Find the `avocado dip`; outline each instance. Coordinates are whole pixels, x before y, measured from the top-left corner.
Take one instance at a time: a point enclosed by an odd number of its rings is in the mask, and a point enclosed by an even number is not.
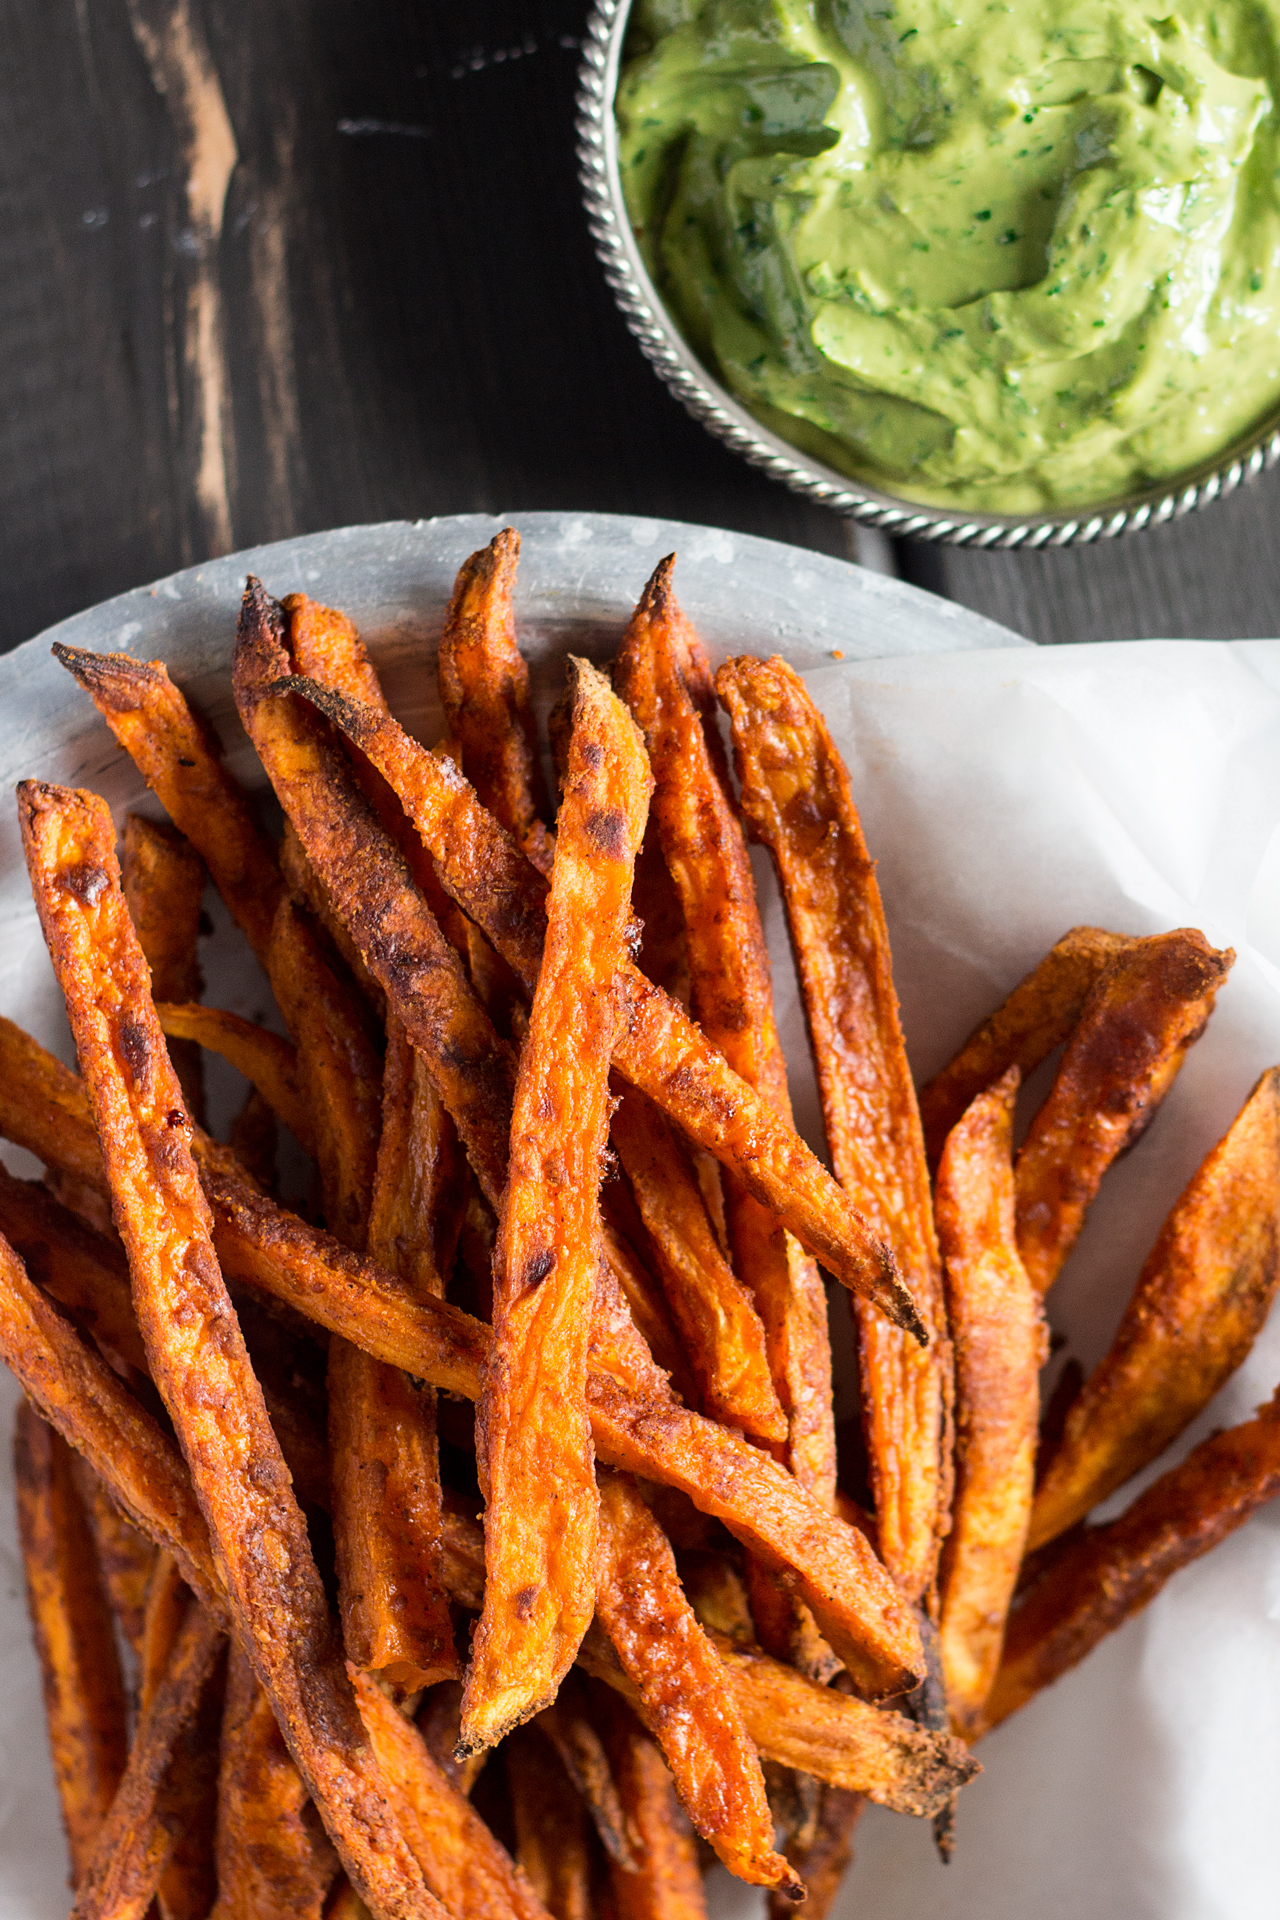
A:
[[[1280,0],[1190,0],[1184,12],[1164,14],[1130,0],[638,0],[616,103],[622,183],[649,273],[694,350],[756,417],[785,439],[853,477],[923,502],[1016,513],[1107,502],[1171,478],[1217,455],[1280,404],[1280,165],[1273,97],[1280,97]]]

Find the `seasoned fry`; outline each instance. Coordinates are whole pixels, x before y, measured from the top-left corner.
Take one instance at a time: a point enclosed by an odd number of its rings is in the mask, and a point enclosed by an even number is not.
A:
[[[314,1156],[317,1148],[313,1112],[303,1094],[298,1067],[297,1051],[292,1042],[231,1012],[193,1003],[175,1003],[157,999],[156,1011],[165,1035],[172,1040],[189,1041],[220,1056],[239,1072],[261,1093],[278,1119],[289,1128],[305,1151]]]
[[[616,1019],[614,984],[629,932],[631,880],[652,784],[639,734],[603,678],[585,662],[575,662],[573,733],[558,828],[543,958],[516,1086],[508,1183],[502,1201],[494,1263],[494,1342],[478,1415],[478,1448],[486,1508],[486,1592],[464,1690],[462,1745],[487,1746],[552,1700],[594,1613],[598,1505],[586,1387],[588,1339],[599,1252],[598,1196],[609,1115],[608,1072]]]
[[[675,1786],[659,1748],[622,1702],[597,1689],[607,1751],[634,1841],[635,1864],[630,1867],[610,1861],[610,1882],[618,1920],[706,1920],[706,1907],[694,1839],[676,1795]]]
[[[718,1159],[842,1283],[873,1298],[889,1318],[924,1337],[914,1305],[899,1279],[891,1257],[795,1132],[736,1075],[680,1007],[629,964],[619,974],[621,1021],[613,1056],[620,1074],[651,1097],[693,1142]],[[287,685],[326,714],[387,778],[436,863],[441,882],[531,991],[537,975],[545,929],[545,884],[450,763],[420,748],[397,725],[368,709],[357,709],[314,683],[298,680]]]
[[[345,697],[387,710],[381,684],[356,627],[346,614],[322,605],[301,592],[287,596],[281,604],[288,619],[288,647],[300,673],[338,689]]]
[[[1005,1622],[1024,1552],[1034,1484],[1039,1408],[1038,1372],[1046,1356],[1047,1339],[1039,1304],[1017,1254],[1011,1150],[1014,1108],[1020,1075],[1016,1065],[973,1103],[949,1135],[937,1175],[936,1206],[956,1367],[957,1474],[952,1530],[943,1555],[940,1642],[947,1701],[953,1723],[966,1737],[975,1733],[999,1663]]]
[[[174,1738],[167,1772],[158,1804],[162,1824],[170,1836],[168,1856],[155,1893],[163,1920],[207,1920],[217,1894],[215,1856],[219,1738],[226,1673],[225,1659],[217,1657],[194,1710]],[[154,1555],[153,1581],[148,1595],[141,1658],[140,1708],[145,1716],[162,1684],[190,1603],[190,1593],[169,1554]]]
[[[217,1784],[217,1899],[212,1920],[321,1920],[326,1896],[337,1871],[337,1858],[310,1805],[306,1790],[281,1735],[274,1713],[243,1651],[235,1645],[229,1657]]]
[[[909,1598],[917,1601],[931,1590],[950,1509],[951,1364],[922,1135],[901,1031],[884,910],[844,764],[800,678],[782,660],[741,659],[725,664],[715,682],[730,717],[744,813],[775,859],[808,1014],[832,1163],[847,1194],[892,1249],[930,1334],[924,1352],[860,1300],[855,1300],[865,1428],[881,1555]]]
[[[826,1786],[821,1789],[814,1832],[803,1844],[789,1850],[788,1857],[806,1889],[805,1920],[824,1920],[853,1858],[852,1833],[866,1803],[861,1795]],[[779,1895],[770,1895],[769,1920],[784,1920],[791,1909]]]
[[[331,1352],[330,1375],[335,1539],[345,1646],[349,1660],[398,1688],[413,1692],[460,1673],[441,1577],[441,1505],[434,1389],[340,1341]],[[414,1294],[441,1298],[459,1219],[456,1194],[462,1172],[453,1128],[399,1021],[391,1018],[384,1071],[383,1118],[368,1238],[369,1256],[406,1282]]]
[[[620,1800],[600,1737],[591,1717],[589,1697],[582,1676],[575,1671],[567,1674],[554,1702],[537,1715],[533,1723],[555,1748],[564,1770],[587,1809],[606,1853],[625,1865],[631,1863],[631,1840]]]
[[[615,668],[616,683],[645,734],[655,776],[654,812],[666,861],[683,907],[693,1010],[706,1036],[739,1075],[791,1125],[785,1065],[774,1019],[770,970],[744,833],[715,762],[685,675],[696,671],[699,643],[676,603],[671,583],[674,555],[657,567],[626,630]],[[825,1294],[816,1268],[756,1197],[731,1180],[724,1192],[726,1225],[737,1271],[750,1287],[764,1325],[773,1383],[788,1421],[786,1458],[796,1476],[827,1506],[835,1496],[835,1443]]]
[[[623,1095],[613,1114],[612,1137],[651,1241],[669,1309],[679,1329],[703,1409],[712,1417],[763,1440],[785,1441],[788,1426],[770,1376],[764,1329],[751,1297],[722,1254],[695,1174],[676,1135],[656,1106],[633,1088]]]
[[[1043,1295],[1049,1290],[1081,1230],[1086,1212],[1109,1165],[1141,1136],[1176,1077],[1186,1053],[1207,1024],[1217,992],[1235,959],[1233,951],[1215,952],[1196,930],[1185,929],[1129,943],[1095,982],[1070,1040],[1050,1094],[1036,1116],[1015,1161],[1019,1252],[1033,1285]]]
[[[109,811],[98,798],[27,781],[19,789],[21,827],[40,918],[64,993],[112,1184],[115,1211],[130,1260],[134,1298],[154,1377],[182,1440],[217,1548],[238,1632],[252,1647],[255,1666],[355,1887],[382,1919],[436,1911],[402,1835],[392,1822],[337,1657],[332,1625],[302,1519],[213,1253],[208,1212],[189,1147],[190,1127],[148,992],[146,969],[123,902]]]
[[[135,1386],[148,1371],[145,1350],[132,1308],[127,1261],[118,1240],[93,1231],[38,1184],[19,1181],[0,1168],[0,1230],[45,1292],[91,1335],[100,1349]]]
[[[455,1920],[546,1920],[545,1909],[498,1841],[432,1757],[416,1727],[387,1698],[368,1677],[352,1669],[352,1679],[367,1734],[382,1767],[395,1807],[430,1887]]]
[[[978,1026],[950,1062],[919,1090],[919,1106],[930,1166],[936,1167],[948,1134],[977,1095],[1016,1064],[1024,1078],[1068,1038],[1094,985],[1115,957],[1133,944],[1131,937],[1088,926],[1076,926],[1067,932],[985,1021]]]
[[[1097,1643],[1149,1603],[1174,1573],[1211,1549],[1280,1492],[1280,1391],[1249,1421],[1212,1435],[1138,1497],[1119,1518],[1103,1526],[1083,1529],[1062,1551],[1010,1618],[1001,1667],[986,1707],[985,1724],[992,1728],[1083,1659]]]
[[[263,963],[282,886],[276,856],[257,824],[245,795],[223,765],[219,744],[173,684],[162,663],[142,663],[124,654],[102,655],[56,643],[53,654],[79,682],[181,832],[200,855],[221,896]]]
[[[4,1137],[27,1148],[48,1165],[100,1192],[107,1190],[101,1154],[82,1081],[15,1024],[0,1015],[0,1132]]]
[[[153,997],[168,1001],[197,1001],[203,986],[197,954],[205,870],[197,852],[174,829],[132,813],[126,817],[122,861],[125,898],[151,972]],[[203,1120],[203,1075],[199,1050],[184,1043],[170,1053],[190,1110],[197,1119]]]
[[[1280,1068],[1264,1073],[1230,1130],[1207,1157],[1176,1204],[1149,1255],[1112,1344],[1067,1414],[1062,1439],[1037,1489],[1028,1545],[1033,1551],[1066,1530],[1151,1461],[1190,1423],[1247,1356],[1270,1308],[1280,1276]]]
[[[551,874],[553,846],[544,823],[550,812],[539,763],[527,667],[516,642],[512,596],[520,545],[519,534],[506,527],[484,548],[471,555],[458,573],[442,637],[437,664],[441,694],[451,733],[460,750],[462,768],[486,808],[498,819],[541,873]],[[299,671],[324,683],[324,678],[299,657]]]
[[[99,1834],[93,1857],[77,1890],[72,1920],[143,1920],[172,1850],[178,1809],[167,1794],[169,1768],[176,1741],[194,1713],[224,1641],[221,1628],[198,1604],[192,1601],[175,1640],[163,1678],[143,1712],[130,1749],[127,1768]]]
[[[71,1474],[71,1448],[24,1400],[16,1410],[14,1461],[19,1529],[29,1608],[40,1665],[53,1766],[70,1853],[73,1885],[79,1886],[90,1868],[99,1831],[108,1815],[127,1762],[127,1707],[109,1607],[88,1522]]]
[[[791,1900],[803,1899],[803,1889],[773,1845],[773,1824],[760,1765],[724,1667],[698,1623],[680,1585],[670,1544],[633,1483],[617,1475],[601,1476],[601,1546],[597,1614],[641,1700],[644,1720],[662,1747],[689,1818],[732,1873],[750,1883],[783,1889]]]
[[[151,1542],[123,1516],[101,1479],[78,1453],[70,1452],[70,1470],[92,1534],[99,1570],[113,1617],[126,1643],[137,1656],[142,1643],[148,1591],[156,1560],[156,1551]]]
[[[536,1728],[520,1728],[504,1742],[503,1751],[515,1830],[517,1863],[552,1920],[593,1920],[590,1827],[586,1809],[576,1795],[555,1754]]]

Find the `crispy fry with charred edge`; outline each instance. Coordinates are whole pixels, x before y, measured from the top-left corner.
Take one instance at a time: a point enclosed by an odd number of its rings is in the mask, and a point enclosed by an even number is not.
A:
[[[162,663],[142,663],[125,654],[102,655],[57,644],[53,655],[79,681],[177,827],[201,857],[221,896],[263,963],[282,884],[275,853],[259,828],[245,795],[223,764],[219,744],[173,684]]]
[[[558,1755],[565,1772],[587,1809],[606,1853],[625,1865],[631,1863],[631,1844],[621,1803],[597,1729],[592,1721],[585,1680],[575,1671],[567,1674],[554,1702],[537,1716],[533,1724],[546,1736]]]
[[[791,1900],[803,1899],[803,1888],[773,1846],[773,1825],[760,1764],[725,1669],[695,1617],[681,1587],[670,1544],[633,1483],[618,1475],[601,1475],[601,1547],[597,1614],[641,1700],[644,1721],[661,1745],[690,1819],[729,1870],[749,1883],[783,1889]]]
[[[693,1141],[720,1161],[845,1285],[876,1300],[888,1317],[924,1338],[915,1306],[896,1273],[892,1259],[806,1145],[732,1069],[678,1005],[628,964],[619,974],[621,1023],[613,1055],[622,1076],[648,1094]],[[317,684],[294,679],[286,685],[325,713],[386,777],[435,861],[441,882],[531,991],[537,975],[545,929],[545,884],[448,760],[429,754],[395,724],[370,709],[357,709]]]
[[[111,1615],[87,1519],[71,1474],[71,1449],[25,1400],[16,1409],[14,1458],[18,1519],[29,1611],[39,1660],[53,1766],[70,1853],[73,1885],[80,1885],[92,1861],[97,1838],[125,1770],[128,1754],[126,1697],[113,1633]]]
[[[438,655],[438,679],[450,733],[460,746],[462,767],[485,807],[500,821],[541,873],[551,874],[553,846],[544,822],[550,813],[538,759],[536,732],[529,693],[529,672],[516,642],[512,597],[520,546],[519,534],[506,527],[485,547],[467,558],[457,576]],[[323,684],[323,678],[299,658],[300,671]]]
[[[226,1672],[225,1660],[216,1658],[194,1710],[176,1734],[158,1804],[160,1820],[170,1837],[167,1858],[155,1893],[163,1920],[206,1920],[218,1894],[214,1854],[220,1729]],[[161,1686],[190,1602],[190,1593],[169,1553],[155,1554],[140,1656],[140,1710],[145,1716]]]
[[[617,1920],[706,1920],[706,1907],[694,1838],[676,1796],[675,1786],[659,1748],[624,1703],[596,1687],[597,1705],[610,1764],[635,1841],[635,1866],[629,1867],[610,1861],[610,1880]]]
[[[428,1884],[455,1920],[546,1920],[545,1909],[497,1839],[431,1756],[417,1728],[392,1703],[371,1679],[353,1669],[351,1677],[368,1736],[382,1767],[396,1811],[416,1853]]]
[[[287,894],[278,907],[268,950],[267,968],[279,1009],[296,1046],[296,1072],[312,1121],[326,1222],[334,1236],[359,1249],[363,1244],[372,1192],[380,1121],[381,1063],[366,1030],[355,989],[343,980],[327,958],[316,926],[307,909]]]
[[[217,1788],[217,1899],[211,1920],[320,1920],[325,1899],[337,1871],[337,1861],[281,1735],[271,1706],[241,1648],[233,1646],[229,1658]]]
[[[1070,1039],[1051,1092],[1034,1119],[1015,1161],[1019,1252],[1033,1285],[1043,1295],[1048,1291],[1073,1246],[1105,1171],[1145,1130],[1173,1082],[1188,1050],[1206,1026],[1217,992],[1234,961],[1234,952],[1213,950],[1197,930],[1181,929],[1130,943],[1097,979]]]
[[[231,1012],[194,1003],[175,1003],[158,1000],[156,1010],[164,1032],[171,1040],[190,1041],[226,1060],[262,1094],[279,1120],[289,1127],[304,1150],[314,1156],[316,1145],[313,1115],[303,1095],[298,1070],[297,1050],[291,1041]]]
[[[77,1891],[72,1920],[144,1920],[171,1852],[178,1809],[167,1797],[168,1775],[176,1741],[195,1711],[223,1644],[223,1629],[193,1600],[175,1638],[163,1678],[139,1718],[125,1773],[107,1818],[100,1830],[92,1861]]]
[[[1039,1411],[1039,1370],[1046,1356],[1047,1339],[1039,1304],[1017,1254],[1011,1152],[1013,1117],[1020,1075],[1016,1065],[975,1101],[951,1131],[939,1165],[935,1198],[956,1367],[957,1474],[952,1531],[943,1552],[940,1635],[943,1671],[952,1723],[968,1738],[974,1734],[998,1667],[1005,1622],[1022,1561],[1033,1494]]]
[[[464,1688],[461,1745],[486,1747],[552,1700],[594,1614],[598,1502],[586,1384],[589,1334],[600,1246],[597,1206],[609,1117],[608,1074],[616,1021],[614,982],[628,945],[633,864],[643,833],[652,783],[639,732],[600,674],[586,662],[573,661],[573,731],[557,833],[543,957],[516,1085],[507,1186],[502,1198],[494,1260],[494,1339],[477,1418],[477,1448],[485,1505],[487,1589]]]
[[[821,1790],[813,1835],[787,1855],[806,1888],[805,1920],[824,1920],[853,1858],[852,1833],[866,1803],[862,1796],[825,1785]],[[792,1908],[778,1894],[769,1896],[769,1920],[784,1920]]]
[[[1229,1131],[1208,1155],[1168,1217],[1142,1271],[1109,1351],[1082,1388],[1066,1417],[1062,1438],[1036,1492],[1028,1545],[1033,1550],[1062,1533],[1152,1460],[1190,1423],[1247,1356],[1270,1308],[1280,1274],[1280,1067],[1265,1072]]]
[[[386,835],[374,811],[320,725],[300,703],[271,690],[288,666],[281,639],[282,615],[254,581],[244,594],[233,677],[240,714],[280,799],[339,914],[413,1043],[430,1063],[440,1096],[452,1117],[487,1198],[496,1208],[505,1177],[515,1065],[509,1049],[497,1034],[418,889],[402,854]]]
[[[814,1050],[827,1134],[836,1174],[858,1209],[889,1243],[930,1333],[924,1352],[856,1299],[864,1419],[881,1555],[909,1598],[917,1601],[931,1590],[949,1514],[951,1365],[922,1134],[900,1026],[887,926],[846,769],[801,680],[783,661],[741,658],[723,666],[715,683],[730,716],[743,811],[773,856],[781,882]]]
[[[919,1090],[919,1106],[930,1166],[936,1167],[948,1134],[975,1097],[1016,1064],[1024,1078],[1068,1038],[1095,983],[1114,958],[1132,944],[1131,937],[1084,925],[1071,928],[1018,984],[996,1010],[976,1028],[950,1062]]]
[[[157,1556],[153,1545],[121,1512],[102,1481],[80,1454],[71,1453],[71,1470],[93,1536],[99,1568],[113,1617],[127,1645],[137,1656],[142,1643],[148,1590]]]
[[[125,898],[151,972],[153,997],[168,1001],[197,1001],[203,987],[197,953],[205,870],[194,848],[172,828],[131,813],[126,818],[123,844],[122,869]],[[171,1057],[193,1116],[203,1121],[203,1073],[199,1050],[185,1043],[171,1050]]]
[[[387,1816],[385,1799],[340,1666],[329,1612],[299,1510],[213,1253],[209,1213],[190,1150],[190,1126],[149,994],[146,968],[122,898],[110,812],[98,797],[27,781],[19,789],[20,821],[39,916],[65,997],[112,1187],[114,1209],[130,1261],[134,1301],[155,1380],[184,1445],[218,1552],[238,1633],[245,1639],[299,1766],[355,1885],[380,1920],[411,1914],[439,1916],[403,1837]]]
[[[516,1841],[516,1857],[520,1868],[552,1920],[593,1920],[591,1832],[587,1810],[574,1791],[554,1751],[535,1727],[517,1729],[502,1745]]]
[[[922,1671],[919,1631],[864,1537],[826,1514],[784,1471],[739,1436],[671,1401],[656,1368],[631,1365],[616,1349],[597,1347],[587,1387],[599,1458],[683,1491],[701,1511],[719,1520],[758,1556],[785,1573],[867,1691],[893,1694],[913,1685]],[[215,1244],[228,1272],[383,1359],[445,1390],[476,1399],[488,1351],[489,1329],[446,1303],[409,1299],[390,1277],[257,1193],[231,1170],[220,1150],[196,1137],[202,1175],[215,1213]],[[57,1161],[60,1142],[103,1183],[102,1160],[85,1146],[84,1094],[79,1082],[17,1028],[0,1023],[0,1060],[12,1069],[0,1075],[0,1131]],[[39,1100],[54,1068],[61,1093],[60,1125],[48,1127]],[[616,1381],[603,1371],[605,1365],[620,1371]],[[17,1361],[9,1361],[34,1393]]]
[[[698,640],[674,599],[674,554],[659,562],[628,625],[615,666],[615,681],[645,734],[655,776],[654,811],[666,862],[683,907],[693,1011],[707,1037],[744,1081],[765,1099],[788,1126],[792,1118],[784,1060],[774,1018],[770,969],[743,828],[726,791],[687,679],[708,679]],[[724,1190],[726,1226],[737,1272],[750,1288],[763,1322],[773,1383],[788,1421],[786,1459],[799,1479],[827,1506],[835,1496],[835,1444],[826,1299],[816,1267],[779,1227],[773,1213],[734,1180]]]
[[[348,697],[387,710],[380,680],[356,627],[346,614],[318,603],[304,593],[288,594],[281,604],[288,619],[288,646],[300,672],[324,684],[334,686]]]
[[[698,1182],[681,1141],[654,1104],[634,1088],[624,1092],[613,1114],[612,1138],[649,1236],[670,1312],[678,1326],[703,1408],[710,1416],[763,1440],[785,1441],[787,1424],[770,1376],[764,1329],[751,1297],[722,1254]]]
[[[344,1642],[349,1660],[398,1688],[413,1692],[458,1675],[459,1668],[440,1570],[441,1501],[434,1389],[340,1341],[330,1356],[330,1416],[334,1522]],[[456,1191],[461,1173],[454,1130],[398,1019],[389,1022],[384,1076],[383,1119],[368,1237],[369,1256],[407,1283],[413,1293],[444,1298],[443,1270],[437,1264],[437,1236],[447,1263],[457,1229]]]
[[[1173,1574],[1214,1547],[1280,1491],[1280,1391],[1251,1420],[1211,1436],[1140,1495],[1120,1517],[1105,1525],[1083,1529],[1061,1552],[1010,1618],[1001,1667],[987,1704],[985,1725],[994,1727],[1079,1662],[1105,1637],[1148,1604]]]

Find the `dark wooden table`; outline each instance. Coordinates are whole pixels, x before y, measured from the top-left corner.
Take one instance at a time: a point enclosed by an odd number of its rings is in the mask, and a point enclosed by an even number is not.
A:
[[[851,551],[846,523],[754,474],[686,417],[642,361],[604,287],[581,217],[573,150],[573,109],[584,0],[0,0],[0,580],[0,648],[108,595],[219,551],[340,523],[480,509],[571,507],[671,515],[775,536],[837,553]],[[1280,474],[1177,526],[1095,550],[1020,558],[897,547],[900,572],[1046,641],[1142,635],[1254,636],[1280,631]]]

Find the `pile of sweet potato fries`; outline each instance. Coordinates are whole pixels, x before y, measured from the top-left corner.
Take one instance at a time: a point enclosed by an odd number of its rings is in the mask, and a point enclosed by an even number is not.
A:
[[[1280,1068],[1269,1071],[1171,1210],[1103,1361],[1088,1379],[1068,1365],[1042,1414],[1043,1306],[1109,1167],[1154,1118],[1233,961],[1190,929],[1144,938],[1072,929],[917,1097],[906,1061],[881,900],[845,769],[802,681],[781,660],[731,659],[714,678],[661,563],[626,629],[610,676],[576,659],[549,731],[560,801],[552,813],[511,606],[519,539],[508,529],[461,568],[438,655],[448,738],[427,750],[396,724],[357,631],[342,613],[247,583],[233,667],[237,708],[285,816],[277,844],[162,664],[56,649],[169,815],[116,825],[100,797],[29,780],[17,792],[30,881],[78,1051],[78,1077],[10,1022],[0,1021],[0,1133],[44,1162],[40,1183],[0,1174],[0,1350],[26,1391],[15,1438],[22,1546],[80,1920],[355,1920],[700,1919],[709,1860],[821,1920],[836,1890],[866,1801],[930,1820],[945,1854],[973,1745],[1280,1489],[1280,1400],[1202,1444],[1105,1526],[1086,1517],[1185,1430],[1251,1348],[1280,1273]],[[835,1177],[795,1133],[747,839],[771,852],[786,905]],[[202,1002],[197,951],[205,880],[218,890],[269,979],[287,1038]],[[862,1418],[836,1435],[824,1270],[847,1289],[856,1321]],[[214,1052],[250,1083],[228,1142],[204,1131],[203,1061]],[[312,1161],[310,1199],[288,1209],[275,1178],[281,1127]],[[1014,1152],[1019,1079],[1060,1050],[1057,1077]]]

